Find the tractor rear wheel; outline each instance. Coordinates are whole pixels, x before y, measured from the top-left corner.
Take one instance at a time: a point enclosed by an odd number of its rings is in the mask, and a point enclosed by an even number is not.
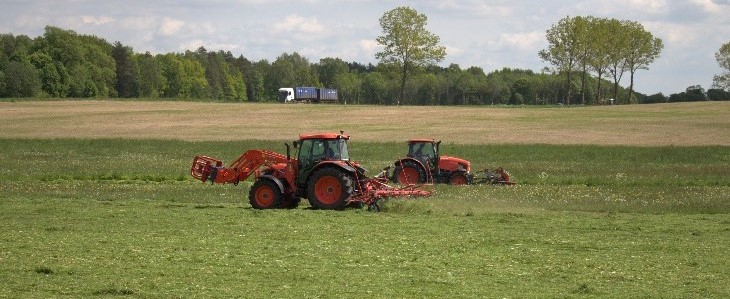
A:
[[[400,184],[411,184],[426,183],[426,175],[425,171],[421,166],[417,164],[412,161],[404,161],[402,162],[396,162],[396,166],[394,170],[393,177],[394,182]]]
[[[276,183],[268,179],[259,179],[254,183],[249,192],[249,200],[252,207],[256,209],[267,209],[278,208],[282,200],[282,194]]]
[[[461,172],[457,172],[452,174],[449,180],[449,184],[454,185],[467,185],[469,182],[467,177],[465,173]]]
[[[308,199],[311,206],[320,209],[339,209],[344,208],[348,199],[354,194],[353,181],[351,176],[342,169],[331,167],[326,167],[316,171],[309,180],[308,187]]]

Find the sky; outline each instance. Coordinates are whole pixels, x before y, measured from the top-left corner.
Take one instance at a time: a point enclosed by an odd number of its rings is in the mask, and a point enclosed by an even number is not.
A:
[[[688,86],[699,85],[706,89],[710,88],[713,76],[723,72],[713,57],[724,43],[730,42],[730,0],[547,0],[539,1],[517,0],[432,0],[410,1],[360,0],[182,0],[126,0],[122,1],[78,0],[0,0],[0,32],[35,37],[43,35],[45,26],[49,25],[103,38],[112,43],[118,41],[139,53],[149,52],[153,54],[195,50],[202,45],[209,51],[225,50],[255,61],[266,59],[271,62],[284,53],[298,53],[314,63],[327,56],[351,62],[378,64],[374,54],[381,49],[374,40],[383,33],[378,20],[386,12],[400,6],[407,6],[428,17],[427,30],[440,37],[440,44],[446,47],[447,55],[440,65],[458,64],[461,68],[480,67],[487,73],[507,67],[533,70],[538,73],[549,64],[539,59],[538,52],[548,46],[545,36],[546,31],[564,17],[590,16],[636,21],[665,44],[660,56],[647,70],[638,70],[635,79],[635,90],[645,94],[663,93],[667,95],[684,91]],[[622,86],[629,86],[628,72],[621,81]]]

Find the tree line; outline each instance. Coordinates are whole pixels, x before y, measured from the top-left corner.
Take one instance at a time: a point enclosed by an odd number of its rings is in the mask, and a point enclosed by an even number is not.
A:
[[[209,51],[203,47],[190,51],[163,54],[135,53],[132,48],[117,41],[112,44],[101,38],[47,25],[42,36],[31,38],[24,35],[0,34],[0,97],[93,98],[159,98],[192,99],[235,102],[276,102],[279,87],[308,86],[338,88],[341,102],[360,104],[450,105],[553,104],[564,103],[601,104],[599,97],[581,97],[570,92],[580,85],[583,96],[598,86],[606,86],[610,83],[600,76],[585,75],[579,80],[572,79],[566,85],[566,73],[557,71],[537,73],[529,70],[507,68],[486,73],[479,67],[462,68],[455,64],[443,67],[432,65],[423,66],[415,76],[404,82],[389,64],[381,63],[375,65],[344,61],[338,58],[323,58],[314,64],[296,52],[280,54],[272,63],[265,59],[254,61],[227,51]],[[632,102],[642,102],[649,97],[618,86],[614,90],[615,98],[625,98]]]

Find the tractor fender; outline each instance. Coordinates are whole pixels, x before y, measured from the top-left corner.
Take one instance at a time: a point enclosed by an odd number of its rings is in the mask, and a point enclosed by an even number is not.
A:
[[[314,167],[313,170],[314,171],[324,167],[331,166],[337,167],[342,169],[348,172],[354,173],[357,171],[356,168],[344,163],[340,163],[339,161],[323,161]]]
[[[281,180],[271,175],[261,175],[256,179],[259,180],[268,180],[274,182],[277,186],[282,195],[287,193],[285,188]]]
[[[420,167],[424,172],[428,172],[428,168],[420,161],[417,159],[411,157],[407,157],[398,160],[394,162],[394,166],[396,166],[396,167],[407,161],[413,162],[414,163]]]

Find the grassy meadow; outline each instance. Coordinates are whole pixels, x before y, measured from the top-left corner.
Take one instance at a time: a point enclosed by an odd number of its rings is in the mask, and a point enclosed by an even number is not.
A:
[[[208,154],[230,162],[247,149],[264,148],[284,152],[283,143],[297,138],[278,122],[258,138],[232,135],[246,118],[210,135],[201,135],[183,123],[203,124],[189,115],[195,111],[229,110],[234,105],[189,103],[141,103],[127,114],[115,112],[131,108],[127,102],[81,102],[92,120],[104,114],[108,121],[89,124],[82,114],[56,108],[40,113],[49,102],[0,103],[0,166],[0,298],[100,297],[151,298],[383,298],[444,297],[466,298],[595,297],[727,298],[730,294],[727,250],[730,246],[730,150],[727,129],[729,120],[716,116],[698,117],[701,111],[726,111],[728,106],[647,107],[645,112],[615,111],[616,107],[550,108],[485,108],[464,117],[504,114],[502,121],[513,119],[516,127],[538,121],[553,129],[577,110],[586,109],[610,119],[586,118],[586,127],[597,131],[603,122],[637,113],[635,122],[651,128],[677,120],[696,120],[683,125],[692,129],[635,134],[663,134],[674,141],[651,143],[630,133],[612,142],[539,142],[544,136],[516,136],[507,143],[489,142],[467,127],[443,140],[442,153],[469,159],[474,169],[502,166],[520,183],[515,186],[435,186],[432,197],[388,200],[379,214],[357,209],[341,211],[312,211],[305,202],[295,210],[253,211],[246,200],[251,181],[237,185],[207,185],[193,180],[188,173],[194,154]],[[404,130],[417,131],[418,138],[448,133],[405,123],[399,127],[363,125],[350,143],[351,156],[374,173],[405,153]],[[327,118],[338,106],[322,106],[316,117],[325,131],[338,126]],[[279,105],[245,106],[251,116]],[[165,131],[164,136],[139,136],[140,128]],[[682,137],[698,130],[703,134],[688,145]],[[448,108],[418,107],[433,114],[449,112]],[[374,114],[386,115],[388,107],[372,107]],[[318,109],[315,105],[294,105],[310,111]],[[473,127],[491,127],[486,118]],[[301,129],[308,132],[316,125],[308,122]],[[592,134],[575,127],[578,137]],[[379,129],[387,139],[372,138]],[[41,124],[54,133],[51,137],[40,128]],[[193,112],[178,106],[194,105]]]

